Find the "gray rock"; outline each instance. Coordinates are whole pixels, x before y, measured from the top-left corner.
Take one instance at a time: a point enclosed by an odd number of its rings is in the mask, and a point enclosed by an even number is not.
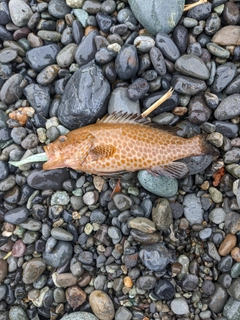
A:
[[[79,65],[81,67],[85,65],[91,61],[92,60],[93,60],[97,51],[94,39],[98,35],[98,31],[94,30],[91,32],[85,37],[83,39],[78,46],[75,53],[75,59],[76,61]]]
[[[35,109],[35,111],[45,117],[47,117],[50,105],[50,97],[49,88],[46,86],[42,86],[38,84],[31,84],[26,87],[25,87],[23,92],[26,98],[29,102],[31,106]]]
[[[222,101],[216,109],[214,113],[215,118],[218,120],[227,120],[240,115],[240,107],[239,109],[240,101],[240,94],[238,94],[237,93],[229,96],[222,100]]]
[[[168,0],[167,2],[163,0],[147,0],[149,1],[141,0],[128,0],[129,4],[135,16],[148,32],[154,35],[159,31],[170,33],[178,22],[182,14],[185,2],[182,0],[177,1],[173,0]]]
[[[59,169],[47,171],[36,169],[38,170],[34,170],[28,175],[27,180],[27,182],[29,186],[35,189],[42,190],[50,189],[55,190],[61,190],[63,182],[68,179],[70,178],[69,173],[67,169]]]
[[[202,59],[196,56],[189,54],[188,55],[184,55],[177,59],[175,63],[175,69],[180,72],[186,75],[191,76],[195,78],[203,80],[207,80],[209,77],[209,71]]]
[[[62,320],[98,320],[98,318],[91,313],[80,311],[76,312],[73,312],[68,315],[65,315],[65,316],[60,319]]]
[[[61,103],[58,110],[58,117],[64,126],[71,130],[81,127],[94,122],[99,118],[100,118],[106,113],[107,101],[110,91],[110,86],[106,79],[104,78],[101,70],[94,62],[90,62],[88,65],[84,66],[74,73],[74,74],[67,83]]]
[[[203,220],[203,210],[200,199],[196,195],[192,193],[193,194],[189,194],[185,195],[183,202],[184,212],[184,214],[187,220],[189,221],[190,225],[195,224],[201,224]]]
[[[189,157],[182,159],[181,158],[181,162],[185,163],[187,166],[189,170],[189,175],[193,175],[197,173],[199,173],[205,170],[212,162],[212,156],[210,155],[203,155],[201,156],[197,156]]]
[[[173,314],[181,315],[188,314],[189,310],[189,309],[186,299],[181,297],[182,298],[177,298],[173,299],[170,306],[171,306],[171,310],[175,313]]]
[[[3,85],[0,92],[0,98],[4,103],[9,104],[15,103],[17,100],[21,98],[23,90],[23,76],[19,74],[15,74],[11,76]]]
[[[71,9],[71,8],[66,5],[66,1],[64,0],[51,0],[48,5],[48,12],[54,17],[59,19],[64,18],[66,14],[70,13]]]
[[[228,320],[239,320],[240,316],[240,301],[234,300],[234,299],[230,297],[224,307],[223,314],[227,319]]]
[[[216,283],[215,286],[215,292],[211,295],[210,300],[209,307],[214,313],[218,313],[222,311],[226,302],[228,298],[228,294],[226,290],[223,287]],[[235,319],[237,320],[237,318]]]
[[[21,0],[10,0],[9,3],[9,9],[12,22],[17,26],[20,27],[27,25],[27,24],[33,13],[30,7],[25,1]]]
[[[139,61],[136,47],[134,45],[126,44],[122,46],[122,47],[118,53],[115,61],[115,65],[116,71],[120,79],[126,80],[130,79],[136,75],[138,71],[139,65]]]
[[[112,114],[114,112],[120,112],[120,111],[124,113],[126,112],[130,114],[131,113],[141,114],[140,113],[140,105],[139,101],[134,101],[129,99],[128,96],[128,88],[120,87],[115,89],[111,92],[111,94],[108,105],[108,114]]]
[[[58,268],[62,266],[72,258],[73,247],[72,246],[69,242],[62,241],[58,241],[56,245],[51,252],[48,252],[44,251],[42,256],[45,263],[55,268]]]
[[[191,95],[195,95],[201,92],[206,90],[207,87],[205,82],[203,80],[199,80],[191,77],[180,75],[174,75],[172,79],[172,80],[171,84],[175,91],[181,94]]]

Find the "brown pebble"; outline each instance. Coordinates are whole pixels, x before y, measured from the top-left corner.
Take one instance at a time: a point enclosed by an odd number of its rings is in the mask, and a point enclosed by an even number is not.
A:
[[[22,280],[24,283],[25,284],[31,284],[37,280],[45,270],[46,269],[46,265],[43,260],[44,259],[38,258],[33,258],[27,262],[23,270],[22,279]]]
[[[0,283],[4,280],[7,275],[8,267],[8,265],[6,261],[2,259],[0,259]]]
[[[99,290],[95,290],[90,294],[89,298],[89,302],[93,312],[100,320],[111,320],[114,318],[115,312],[112,300],[111,299],[105,292]]]
[[[226,26],[217,31],[212,38],[211,41],[222,46],[233,45],[240,45],[240,26],[230,25],[228,26]]]
[[[22,27],[24,28],[20,28],[15,31],[13,35],[13,39],[16,41],[17,41],[22,38],[27,38],[27,36],[30,32],[30,30],[26,27]]]
[[[62,287],[64,288],[72,286],[76,284],[78,280],[78,277],[73,276],[72,273],[62,273],[60,274],[56,274],[55,280],[55,284],[60,287]]]
[[[171,266],[172,275],[173,277],[177,275],[179,273],[180,273],[183,267],[181,263],[177,262],[174,262]]]
[[[84,287],[88,285],[90,282],[92,278],[90,274],[86,271],[85,270],[78,280],[78,283],[77,283],[80,287]]]
[[[86,297],[87,297],[86,293],[77,286],[75,286],[68,288],[66,291],[66,299],[69,305],[74,309],[80,306],[86,301]]]
[[[87,36],[90,32],[94,30],[98,30],[97,27],[92,26],[88,26],[85,28],[85,32],[84,35]]]
[[[127,288],[131,288],[133,284],[133,283],[132,279],[128,276],[127,275],[124,279],[124,284]]]
[[[232,257],[235,261],[240,262],[240,248],[238,247],[236,247],[232,249],[231,254]]]
[[[22,257],[24,254],[26,250],[26,245],[21,241],[23,240],[17,240],[14,244],[12,248],[12,256],[15,257]]]
[[[225,238],[221,244],[218,251],[221,256],[225,256],[229,254],[234,247],[236,246],[237,240],[236,236],[232,234],[228,233]]]
[[[178,106],[179,107],[175,107],[172,112],[173,114],[178,116],[182,116],[187,113],[188,109],[186,107],[182,107]]]

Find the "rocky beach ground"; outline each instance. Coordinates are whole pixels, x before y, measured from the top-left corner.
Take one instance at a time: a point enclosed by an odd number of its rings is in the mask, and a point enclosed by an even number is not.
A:
[[[214,0],[200,4],[187,11],[183,11],[185,1],[139,0],[52,0],[48,1],[0,0],[0,231],[0,320],[58,319],[71,320],[150,320],[201,319],[240,320],[240,142],[239,133],[240,111],[240,6],[238,1]],[[204,132],[208,141],[220,151],[219,157],[205,155],[183,159],[189,169],[189,176],[179,180],[162,176],[157,177],[144,170],[137,173],[128,173],[121,180],[121,188],[111,196],[118,179],[90,175],[66,168],[44,171],[41,163],[25,164],[17,168],[8,163],[43,151],[43,146],[72,130],[94,122],[108,113],[119,111],[140,114],[173,87],[173,96],[150,115],[153,121],[161,125],[178,126],[180,136],[188,138]]]

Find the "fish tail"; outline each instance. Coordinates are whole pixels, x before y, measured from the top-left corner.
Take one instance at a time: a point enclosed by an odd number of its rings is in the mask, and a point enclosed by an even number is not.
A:
[[[193,138],[197,139],[198,145],[202,154],[206,154],[215,156],[219,156],[220,153],[218,149],[208,142],[206,140],[207,134],[201,134],[203,135],[199,135]]]

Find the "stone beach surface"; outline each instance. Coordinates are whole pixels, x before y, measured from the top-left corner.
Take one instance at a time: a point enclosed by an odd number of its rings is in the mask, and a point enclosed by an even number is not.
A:
[[[240,6],[238,1],[212,0],[183,12],[184,0],[52,0],[48,1],[0,0],[0,320],[50,319],[55,320],[136,320],[205,319],[240,320],[240,140],[239,136],[240,108]],[[125,173],[120,182],[121,188],[114,190],[118,179],[89,175],[66,168],[44,171],[41,163],[29,163],[16,168],[8,163],[42,152],[44,146],[73,129],[93,123],[106,114],[118,111],[141,114],[173,86],[174,94],[150,115],[154,123],[178,127],[178,135],[188,138],[204,132],[207,140],[220,151],[219,157],[205,155],[182,159],[189,169],[189,175],[179,180],[162,176],[154,176],[144,170],[134,173]]]

